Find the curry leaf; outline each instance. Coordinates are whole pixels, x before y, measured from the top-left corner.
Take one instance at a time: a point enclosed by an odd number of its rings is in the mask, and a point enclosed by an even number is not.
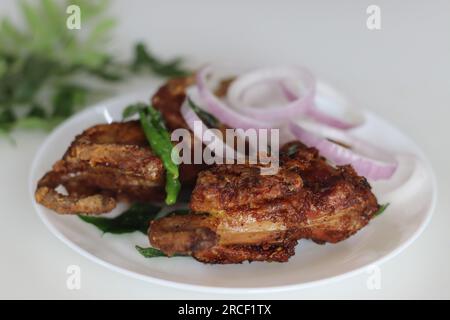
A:
[[[79,215],[80,219],[86,222],[94,225],[104,233],[120,234],[133,232],[135,231],[139,231],[146,234],[149,226],[149,222],[154,219],[158,212],[161,208],[151,204],[139,203],[135,203],[127,210],[120,215],[114,218],[110,218],[90,216]]]
[[[165,253],[158,249],[150,247],[144,248],[137,245],[135,247],[138,252],[143,256],[147,258],[160,257],[168,257]],[[173,257],[179,257],[184,256],[184,255],[175,254]]]
[[[181,67],[181,59],[175,59],[168,62],[164,62],[152,55],[148,50],[143,43],[138,43],[135,47],[135,51],[134,60],[132,64],[132,68],[135,72],[143,69],[148,68],[157,75],[165,77],[180,77],[189,75],[191,72]]]
[[[135,115],[140,114],[138,113],[144,109],[145,109],[145,104],[141,103],[138,103],[127,106],[122,113],[122,117],[124,120],[129,118]]]
[[[190,106],[200,119],[210,128],[219,128],[220,124],[219,120],[211,114],[203,110],[199,107],[188,97],[188,102]]]
[[[20,25],[13,24],[7,16],[0,19],[0,132],[5,136],[15,128],[51,129],[59,122],[70,116],[103,92],[91,85],[88,89],[75,84],[74,80],[87,76],[89,83],[97,81],[118,81],[132,75],[131,71],[147,71],[155,75],[164,77],[181,76],[190,73],[181,66],[181,59],[176,59],[166,62],[152,55],[141,42],[136,45],[134,59],[130,62],[118,62],[107,50],[112,28],[115,26],[115,19],[108,16],[107,12],[109,0],[67,0],[63,1],[51,0],[19,0],[19,8],[23,17],[24,23]],[[77,5],[81,8],[83,25],[83,34],[77,30],[69,30],[66,26],[66,9],[69,4]],[[33,109],[34,104],[40,104],[46,115]],[[21,112],[23,107],[28,108],[29,112]]]
[[[378,212],[375,212],[373,216],[376,217],[382,214],[387,208],[390,204],[391,203],[386,203],[382,205],[381,205],[377,211]]]
[[[158,257],[166,257],[168,256],[161,251],[157,249],[151,247],[145,248],[141,247],[136,245],[135,247],[138,252],[143,256],[147,258]]]

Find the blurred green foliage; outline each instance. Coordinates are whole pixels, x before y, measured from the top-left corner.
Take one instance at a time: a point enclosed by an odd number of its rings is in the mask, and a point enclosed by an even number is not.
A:
[[[50,130],[56,125],[86,105],[89,97],[97,93],[95,87],[84,85],[79,80],[80,76],[91,78],[97,81],[119,81],[133,73],[146,71],[158,76],[167,77],[181,76],[189,73],[181,67],[181,60],[177,59],[167,62],[161,61],[150,53],[142,43],[135,44],[133,60],[129,63],[119,63],[107,50],[107,45],[111,37],[111,33],[117,22],[107,14],[109,4],[107,0],[72,0],[65,2],[53,0],[28,1],[18,0],[24,23],[17,27],[8,17],[3,17],[0,22],[0,133],[7,133],[16,128],[39,129]],[[72,4],[78,5],[81,10],[82,31],[67,29],[66,24],[67,15],[66,8]]]

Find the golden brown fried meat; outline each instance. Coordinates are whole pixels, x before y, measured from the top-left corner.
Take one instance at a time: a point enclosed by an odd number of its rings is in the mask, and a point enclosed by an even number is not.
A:
[[[35,198],[37,202],[61,214],[86,213],[96,214],[111,211],[116,205],[115,199],[110,195],[97,193],[91,189],[92,190],[84,190],[83,195],[73,193],[69,193],[69,195],[64,195],[55,190],[57,187],[65,182],[70,181],[70,177],[66,175],[51,171],[46,174],[39,182],[37,189],[35,193]]]
[[[152,152],[142,131],[139,122],[135,121],[107,124],[93,126],[77,136],[61,160],[55,163],[52,170],[39,181],[35,196],[37,202],[59,213],[66,214],[84,213],[89,214],[98,214],[111,211],[116,206],[116,199],[140,200],[144,201],[161,199],[161,187],[164,182],[164,170],[161,160]],[[56,190],[58,186],[64,186],[67,191],[67,195],[61,193]]]
[[[379,209],[379,205],[370,185],[364,177],[358,176],[353,167],[349,165],[334,167],[328,164],[325,158],[321,157],[317,149],[307,147],[299,142],[295,142],[285,145],[281,151],[285,153],[282,160],[285,167],[299,173],[302,177],[304,184],[304,189],[308,196],[309,209],[304,211],[306,220],[295,230],[301,238],[309,238],[319,243],[329,242],[334,243],[344,240],[366,226],[375,213]],[[294,151],[290,156],[285,154],[289,149]]]
[[[164,85],[158,89],[158,90],[151,100],[152,105],[161,112],[168,129],[172,131],[179,128],[184,128],[189,129],[180,111],[181,106],[185,99],[186,95],[186,89],[195,82],[195,78],[193,77],[188,77],[171,79]]]
[[[218,165],[200,173],[192,196],[190,205],[193,213],[185,216],[170,216],[152,222],[149,234],[151,244],[170,255],[175,253],[188,254],[203,262],[216,263],[238,263],[246,260],[253,261],[286,261],[294,252],[294,247],[298,239],[308,238],[320,243],[327,242],[333,243],[346,239],[366,225],[379,207],[367,181],[363,177],[359,177],[350,166],[346,166],[334,168],[325,161],[314,148],[308,148],[300,143],[295,143],[283,147],[280,170],[276,175],[268,176],[260,175],[258,166],[244,165]],[[196,233],[200,231],[203,238]]]
[[[198,260],[207,263],[237,263],[245,260],[254,261],[273,261],[286,262],[288,258],[294,254],[294,248],[297,242],[290,240],[285,237],[285,232],[277,232],[257,230],[236,232],[224,230],[218,217],[210,216],[212,215],[197,213],[199,214],[181,215],[175,215],[157,220],[151,222],[150,233],[149,235],[152,245],[159,245],[159,249],[169,255],[180,253],[193,256]]]

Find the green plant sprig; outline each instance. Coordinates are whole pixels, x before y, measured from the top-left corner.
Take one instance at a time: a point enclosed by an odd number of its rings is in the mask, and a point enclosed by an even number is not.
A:
[[[62,2],[54,0],[42,0],[35,2],[21,0],[18,5],[23,18],[23,26],[14,25],[8,17],[3,17],[0,21],[0,134],[8,134],[16,128],[50,130],[83,107],[100,93],[98,89],[80,84],[80,77],[103,82],[121,81],[138,72],[145,72],[162,77],[172,77],[185,75],[190,72],[182,67],[180,58],[166,62],[157,58],[141,43],[135,44],[134,57],[130,62],[120,62],[107,50],[112,31],[117,22],[107,14],[109,0],[73,0]],[[69,30],[66,26],[66,7],[73,4],[80,6],[83,30]]]

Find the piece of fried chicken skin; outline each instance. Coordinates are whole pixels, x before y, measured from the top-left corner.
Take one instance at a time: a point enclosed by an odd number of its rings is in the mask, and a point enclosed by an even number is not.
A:
[[[178,254],[191,255],[200,261],[208,263],[239,263],[245,261],[272,261],[285,262],[295,253],[294,248],[300,238],[311,239],[319,243],[334,243],[344,240],[366,226],[379,207],[377,200],[365,178],[357,175],[351,166],[332,167],[314,148],[309,148],[298,142],[285,145],[281,150],[280,169],[276,175],[261,175],[258,165],[218,165],[201,172],[191,198],[191,214],[182,216],[176,215],[168,216],[152,222],[149,231],[150,244],[169,255]]]

